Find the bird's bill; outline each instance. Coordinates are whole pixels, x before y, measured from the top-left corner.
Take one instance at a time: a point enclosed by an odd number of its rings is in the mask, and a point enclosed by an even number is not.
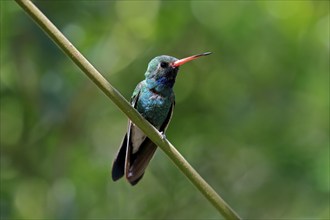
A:
[[[178,60],[173,63],[172,64],[173,67],[178,67],[188,62],[198,58],[202,56],[206,56],[211,54],[211,52],[206,52],[204,53],[191,56]]]

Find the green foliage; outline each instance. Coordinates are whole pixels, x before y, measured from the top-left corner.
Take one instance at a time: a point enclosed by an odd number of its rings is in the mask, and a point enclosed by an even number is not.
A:
[[[179,58],[205,51],[213,51],[213,55],[182,66],[175,87],[177,102],[173,119],[166,136],[233,208],[244,218],[329,218],[329,1],[242,1],[238,2],[220,1],[94,1],[35,1],[41,9],[114,86],[129,98],[136,84],[142,79],[149,59],[165,53]],[[1,5],[1,137],[1,218],[17,218],[82,218],[179,218],[196,219],[219,218],[218,214],[173,165],[159,149],[143,180],[134,188],[123,181],[113,183],[110,179],[110,166],[126,129],[127,119],[80,71],[27,16],[14,1],[3,1]]]

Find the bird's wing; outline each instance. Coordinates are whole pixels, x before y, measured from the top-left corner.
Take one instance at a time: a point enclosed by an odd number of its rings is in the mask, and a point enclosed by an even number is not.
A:
[[[145,137],[139,134],[140,138],[142,141],[141,145],[138,147],[136,152],[133,151],[132,138],[132,132],[136,134],[142,131],[137,127],[130,121],[128,123],[128,129],[126,134],[123,140],[120,148],[114,161],[112,171],[112,179],[115,181],[122,177],[124,174],[129,182],[133,185],[137,184],[144,174],[146,168],[153,156],[157,147],[149,138],[144,135]],[[172,104],[168,114],[164,122],[161,126],[159,130],[165,132],[167,128],[173,114],[173,110],[175,105],[174,98],[173,98]],[[139,98],[141,88],[144,82],[140,82],[137,86],[133,93],[131,100],[131,103],[134,108],[136,108],[136,104]]]
[[[125,167],[127,167],[126,163],[127,159],[127,153],[130,143],[130,137],[132,124],[130,120],[128,122],[128,127],[127,132],[124,137],[120,147],[113,163],[112,170],[112,179],[115,181],[119,179],[124,175],[125,171]],[[135,89],[131,98],[131,104],[135,109],[136,105],[136,101],[137,102],[142,85],[143,82],[140,82]]]
[[[153,156],[157,148],[157,147],[147,136],[140,146],[137,152],[136,153],[132,153],[132,147],[129,147],[131,152],[126,155],[129,160],[128,159],[126,164],[129,163],[129,166],[126,167],[126,177],[129,182],[133,185],[137,184],[139,180],[143,177],[145,170]],[[173,100],[173,103],[169,112],[166,119],[160,128],[160,131],[164,131],[167,129],[168,125],[173,113],[174,105],[175,105]]]
[[[170,121],[173,115],[175,105],[175,101],[173,99],[172,104],[170,110],[164,122],[160,128],[159,130],[162,132],[165,132],[168,127]]]

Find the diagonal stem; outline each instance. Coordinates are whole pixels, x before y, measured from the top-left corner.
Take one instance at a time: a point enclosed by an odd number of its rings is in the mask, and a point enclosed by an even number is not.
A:
[[[156,145],[160,147],[175,164],[197,188],[227,220],[238,220],[240,218],[231,208],[216,192],[197,172],[185,159],[168,140],[162,138],[162,135],[130,105],[120,93],[95,69],[88,61],[53,24],[30,0],[15,0],[34,21],[40,26],[43,31],[45,31],[58,47],[60,47],[83,72],[109,97],[122,112],[126,114],[128,118],[142,130]]]

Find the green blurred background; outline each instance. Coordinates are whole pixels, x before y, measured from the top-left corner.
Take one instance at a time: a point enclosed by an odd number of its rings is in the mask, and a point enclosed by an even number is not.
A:
[[[128,99],[137,83],[143,79],[148,62],[157,55],[166,54],[180,58],[205,51],[213,51],[212,55],[182,66],[175,87],[177,101],[174,115],[166,136],[213,187],[242,217],[250,219],[329,218],[329,1],[109,1],[35,1],[37,5],[107,79]],[[127,118],[54,44],[22,10],[14,1],[1,1],[1,219],[93,219],[97,218],[116,219],[128,218],[147,219],[222,219],[217,212],[173,164],[162,151],[158,150],[143,179],[137,186],[132,187],[125,181],[111,182],[110,167],[127,126]]]

